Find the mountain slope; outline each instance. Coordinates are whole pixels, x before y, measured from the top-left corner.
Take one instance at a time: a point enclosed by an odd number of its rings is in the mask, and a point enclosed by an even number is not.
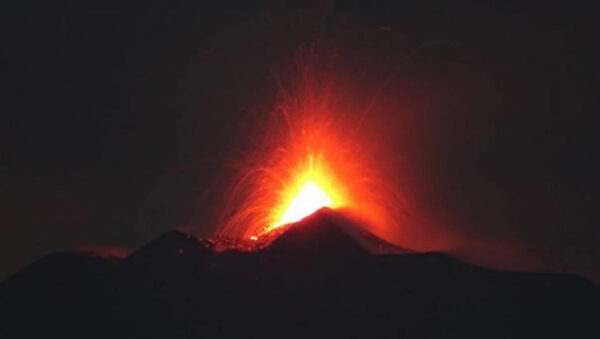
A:
[[[518,337],[599,337],[600,331],[596,322],[600,309],[599,287],[580,277],[556,274],[503,272],[488,270],[465,264],[451,257],[438,253],[372,255],[364,246],[359,234],[324,214],[317,214],[293,226],[266,248],[248,252],[235,251],[213,252],[208,243],[176,231],[165,234],[122,261],[88,257],[80,254],[59,254],[50,256],[28,267],[0,285],[1,338],[45,336],[52,337],[182,338],[193,337],[294,337],[362,337],[368,338],[429,337],[495,338]]]

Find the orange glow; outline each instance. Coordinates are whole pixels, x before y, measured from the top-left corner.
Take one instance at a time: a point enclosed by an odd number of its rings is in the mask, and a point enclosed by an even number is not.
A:
[[[255,241],[262,235],[288,224],[296,222],[324,207],[335,209],[352,206],[352,202],[348,194],[348,184],[343,177],[344,172],[335,165],[340,162],[335,153],[336,147],[332,145],[328,146],[324,135],[317,137],[306,134],[299,140],[295,140],[298,144],[289,146],[285,152],[278,148],[267,162],[267,166],[261,165],[252,168],[235,189],[246,190],[246,201],[241,202],[241,206],[238,211],[229,222],[230,226],[244,227],[243,237]],[[311,143],[321,140],[321,149],[317,152],[317,146]],[[319,132],[319,128],[314,128],[313,133]]]
[[[240,161],[234,164],[235,175],[224,207],[218,235],[260,242],[262,236],[274,230],[298,221],[324,207],[343,212],[361,220],[375,234],[382,235],[400,220],[394,213],[401,210],[402,203],[398,198],[395,185],[389,174],[393,169],[386,160],[393,157],[388,157],[381,146],[382,130],[369,126],[364,116],[366,110],[352,103],[352,94],[333,82],[334,76],[324,76],[324,72],[317,72],[315,66],[299,65],[300,72],[291,78],[290,88],[283,88],[271,113],[257,126],[256,135],[250,135],[250,149],[243,153]]]
[[[300,171],[292,183],[283,190],[281,197],[281,202],[278,206],[274,208],[270,217],[271,221],[265,231],[268,232],[280,226],[298,221],[311,214],[323,207],[335,208],[343,204],[344,200],[339,191],[336,191],[333,181],[329,176],[323,165],[315,161],[314,157],[310,154],[306,167]]]
[[[275,227],[289,223],[298,221],[323,207],[334,207],[331,200],[313,181],[308,181],[302,187],[295,197],[290,201],[289,206],[279,220],[279,221],[274,224]]]

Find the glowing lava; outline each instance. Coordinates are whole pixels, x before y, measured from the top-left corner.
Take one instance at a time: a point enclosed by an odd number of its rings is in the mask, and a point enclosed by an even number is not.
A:
[[[300,162],[298,167],[290,176],[289,184],[282,186],[279,191],[278,202],[270,212],[268,225],[261,233],[266,233],[284,225],[298,221],[308,216],[323,207],[335,208],[341,206],[347,202],[340,187],[335,187],[340,183],[336,183],[332,175],[325,164],[324,158],[310,154],[305,162]]]
[[[294,223],[312,214],[321,208],[327,207],[359,220],[375,234],[383,235],[401,219],[392,211],[399,211],[403,205],[395,189],[395,183],[388,174],[396,170],[386,159],[392,159],[381,145],[383,131],[379,125],[370,126],[371,120],[364,118],[370,108],[361,107],[351,100],[354,96],[339,84],[350,84],[319,69],[318,64],[299,62],[297,71],[292,71],[288,87],[282,88],[271,111],[258,124],[254,133],[247,132],[249,148],[242,151],[239,161],[232,163],[233,175],[231,185],[226,193],[217,235],[234,239],[241,239],[259,242],[280,233],[273,230],[285,231],[285,225]]]
[[[295,198],[290,203],[288,208],[279,221],[275,226],[281,225],[298,221],[323,207],[332,207],[332,201],[314,182],[309,181],[302,187]]]

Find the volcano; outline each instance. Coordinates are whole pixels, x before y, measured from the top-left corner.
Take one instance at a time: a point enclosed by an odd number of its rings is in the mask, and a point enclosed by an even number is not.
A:
[[[80,253],[61,253],[50,255],[27,267],[0,285],[1,311],[0,334],[2,338],[28,337],[167,338],[227,338],[231,337],[294,338],[416,338],[470,338],[599,337],[600,288],[584,278],[561,274],[493,271],[466,264],[448,255],[437,253],[413,253],[390,245],[339,217],[333,211],[323,210],[288,227],[267,246],[250,250],[215,251],[214,242],[196,238],[178,231],[172,231],[149,243],[125,259],[104,259]]]

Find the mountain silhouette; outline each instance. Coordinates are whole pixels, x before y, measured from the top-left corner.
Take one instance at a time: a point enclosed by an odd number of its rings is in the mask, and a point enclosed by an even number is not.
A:
[[[232,337],[293,338],[479,338],[600,337],[600,288],[582,277],[562,274],[494,271],[473,266],[441,253],[410,253],[394,247],[340,219],[329,211],[320,211],[288,228],[268,246],[251,251],[230,250],[215,251],[215,243],[176,231],[168,232],[124,259],[97,258],[83,253],[61,253],[50,255],[27,267],[0,284],[1,338],[40,337],[73,338],[228,338]]]

